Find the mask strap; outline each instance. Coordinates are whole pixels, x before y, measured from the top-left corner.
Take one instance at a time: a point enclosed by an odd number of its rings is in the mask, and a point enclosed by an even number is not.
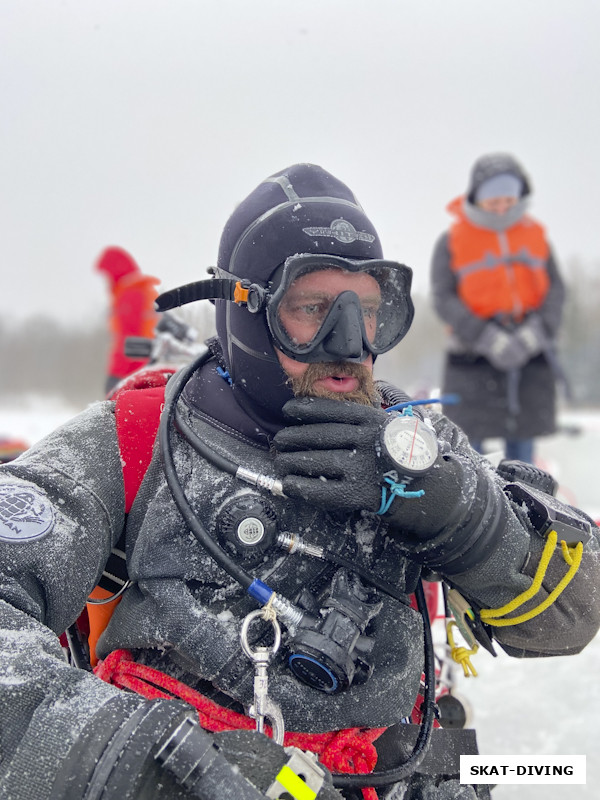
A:
[[[243,296],[244,291],[240,285],[239,281],[234,277],[203,280],[187,284],[162,293],[156,298],[155,305],[157,311],[162,312],[196,301],[206,299],[212,300],[221,299],[238,302],[243,302],[247,299]]]

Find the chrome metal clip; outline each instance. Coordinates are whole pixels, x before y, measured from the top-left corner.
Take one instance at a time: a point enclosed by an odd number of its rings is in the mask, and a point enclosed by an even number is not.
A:
[[[282,713],[279,706],[268,694],[268,682],[267,669],[271,659],[279,649],[281,642],[281,630],[275,615],[270,619],[274,632],[274,641],[271,647],[259,646],[252,650],[248,640],[248,634],[249,626],[255,618],[264,618],[263,610],[257,609],[246,616],[243,622],[240,637],[243,651],[253,663],[255,668],[254,687],[254,701],[248,710],[249,716],[256,720],[257,732],[265,733],[265,719],[270,723],[273,735],[273,740],[278,744],[282,745],[285,731]]]

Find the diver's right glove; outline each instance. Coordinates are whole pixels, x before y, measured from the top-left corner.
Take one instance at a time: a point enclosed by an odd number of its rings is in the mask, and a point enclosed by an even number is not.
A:
[[[368,511],[380,513],[389,526],[391,534],[400,541],[412,558],[432,568],[439,568],[448,574],[460,572],[478,563],[489,554],[498,538],[497,533],[507,501],[482,461],[450,452],[439,456],[425,473],[413,478],[407,488],[411,492],[423,492],[422,496],[395,496],[387,509],[383,505],[383,490],[390,490],[385,476],[399,467],[384,446],[384,431],[394,418],[381,409],[350,402],[323,398],[303,397],[288,401],[282,410],[291,424],[277,433],[273,441],[276,450],[275,465],[286,496],[304,501],[326,511],[347,512]]]

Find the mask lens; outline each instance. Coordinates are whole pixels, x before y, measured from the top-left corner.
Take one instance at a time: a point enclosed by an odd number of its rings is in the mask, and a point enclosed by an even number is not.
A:
[[[394,262],[373,261],[359,262],[339,259],[338,263],[329,263],[325,260],[317,262],[314,257],[298,256],[288,260],[279,287],[273,296],[268,315],[274,336],[286,349],[298,356],[310,353],[332,337],[339,339],[347,335],[352,341],[352,350],[357,335],[367,349],[374,354],[386,352],[404,336],[412,320],[413,310],[410,294],[410,270]]]
[[[342,292],[355,292],[359,303],[352,305],[354,317],[362,315],[365,332],[369,341],[373,344],[377,329],[377,315],[380,302],[380,291],[376,280],[371,276],[361,273],[354,273],[339,269],[326,267],[320,270],[304,274],[295,279],[283,296],[278,306],[277,313],[279,325],[285,332],[294,346],[307,347],[319,336],[324,324],[338,304],[338,299]],[[349,313],[340,308],[339,314]],[[360,312],[355,311],[358,304]]]
[[[409,287],[405,272],[387,265],[378,265],[371,268],[365,268],[364,274],[371,277],[378,284],[380,292],[380,301],[372,322],[372,333],[369,338],[376,352],[381,353],[387,351],[405,335],[412,320],[413,310]],[[368,320],[365,315],[365,327]]]

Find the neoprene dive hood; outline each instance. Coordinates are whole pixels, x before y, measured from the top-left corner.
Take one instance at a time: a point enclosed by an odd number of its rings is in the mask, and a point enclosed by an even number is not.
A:
[[[321,167],[299,163],[264,180],[232,213],[221,236],[217,266],[209,269],[213,279],[197,281],[161,294],[156,303],[159,312],[201,299],[211,299],[216,304],[216,325],[222,360],[238,407],[265,430],[282,423],[281,408],[293,396],[287,377],[278,360],[275,347],[289,357],[304,362],[350,361],[359,362],[392,348],[408,331],[415,311],[410,296],[412,270],[399,262],[384,260],[378,234],[349,188]],[[310,340],[294,341],[274,309],[286,307],[289,318],[290,306],[282,302],[291,286],[295,298],[305,292],[308,284],[303,278],[308,272],[339,270],[345,277],[353,273],[361,286],[371,285],[360,300],[355,292],[356,283],[337,289],[338,295],[318,296],[325,311]],[[309,279],[311,297],[320,292]],[[301,313],[313,314],[306,305]],[[196,380],[191,378],[191,393]]]
[[[274,174],[265,180],[238,205],[226,224],[220,241],[218,267],[243,279],[265,283],[288,257],[297,254],[327,254],[356,259],[382,259],[382,247],[377,233],[352,191],[342,182],[320,167],[312,164],[297,164]],[[240,404],[260,407],[262,414],[279,416],[281,408],[293,395],[277,359],[265,315],[254,315],[228,301],[216,300],[216,325],[227,368]]]

